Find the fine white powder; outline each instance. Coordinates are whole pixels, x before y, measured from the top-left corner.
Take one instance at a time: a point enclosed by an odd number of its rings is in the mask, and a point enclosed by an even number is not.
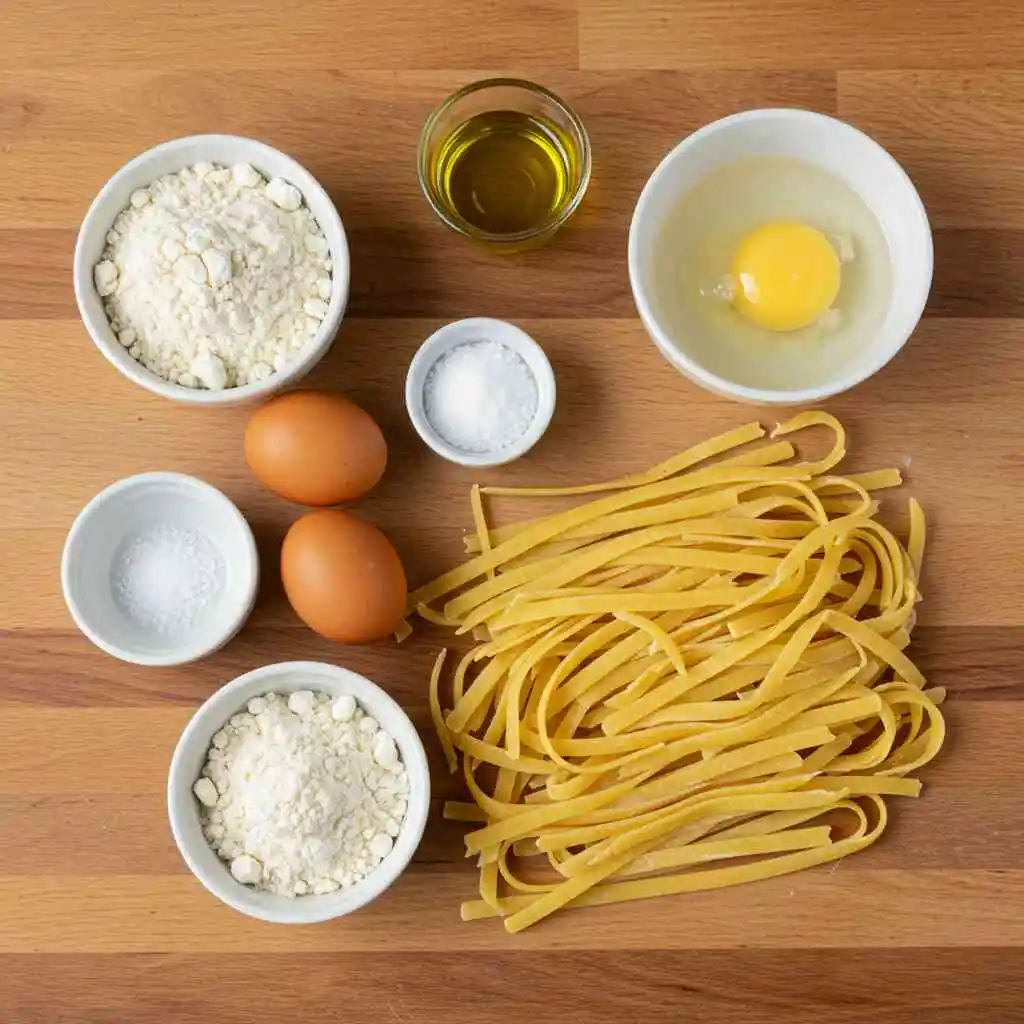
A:
[[[129,206],[119,214],[109,232],[101,261],[94,267],[94,281],[113,329],[130,355],[160,377],[185,387],[217,390],[259,381],[278,371],[300,355],[313,340],[328,310],[332,289],[330,244],[296,188],[279,178],[268,181],[247,163],[228,168],[201,163],[163,177],[132,194]]]
[[[389,855],[407,812],[408,780],[394,738],[348,694],[332,700],[326,693],[300,689],[285,698],[272,692],[253,699],[213,737],[205,768],[192,788],[203,809],[202,821],[205,837],[239,882],[289,897],[330,892],[359,882]]]
[[[536,416],[538,405],[538,386],[530,368],[519,354],[499,341],[481,340],[458,345],[441,356],[428,372],[424,388],[424,410],[430,425],[447,444],[464,452],[477,454],[498,452],[516,442],[528,429]]]
[[[171,633],[191,625],[199,613],[216,599],[224,583],[224,567],[220,553],[208,538],[196,530],[184,529],[162,523],[129,539],[121,547],[114,560],[112,571],[112,585],[115,601],[122,611],[140,627],[162,633]]]

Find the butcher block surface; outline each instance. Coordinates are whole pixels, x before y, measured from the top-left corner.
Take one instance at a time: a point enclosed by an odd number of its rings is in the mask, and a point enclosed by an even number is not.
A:
[[[1024,416],[1024,8],[1011,0],[775,0],[318,0],[200,3],[195,0],[40,0],[0,5],[0,983],[0,1019],[8,1024],[175,1024],[612,1022],[730,1024],[963,1024],[1024,1021]],[[406,644],[347,649],[317,638],[290,613],[276,569],[280,540],[300,510],[264,490],[242,460],[245,409],[193,409],[150,395],[118,375],[95,349],[77,316],[70,275],[75,233],[93,195],[127,159],[162,140],[207,131],[254,136],[297,157],[329,190],[348,229],[353,263],[350,307],[335,346],[308,383],[346,393],[379,420],[391,450],[384,482],[355,506],[393,538],[416,585],[461,557],[471,482],[588,482],[642,469],[707,436],[757,418],[770,426],[780,412],[741,406],[699,391],[662,360],[634,314],[624,259],[630,213],[645,179],[672,145],[713,118],[756,106],[805,106],[846,119],[890,148],[918,184],[935,232],[935,282],[924,320],[903,353],[873,379],[825,405],[849,427],[852,469],[900,466],[932,525],[913,655],[934,684],[948,689],[946,749],[922,773],[922,798],[894,803],[892,825],[877,846],[837,864],[748,886],[561,914],[512,937],[496,921],[462,924],[458,904],[476,893],[477,871],[463,856],[462,825],[441,821],[441,801],[458,793],[429,725],[425,684],[442,635],[422,626]],[[411,867],[384,897],[352,917],[317,926],[283,927],[250,920],[216,901],[189,873],[170,838],[163,793],[171,750],[193,710],[222,683],[258,665],[295,658],[332,661],[368,675],[408,708],[431,753],[435,800],[425,838]],[[63,538],[82,504],[116,478],[157,468],[194,474],[225,490],[252,523],[265,578],[253,618],[228,648],[197,665],[161,670],[124,665],[95,649],[73,626],[60,595],[59,562]],[[474,248],[439,224],[417,188],[414,152],[423,118],[453,88],[496,73],[536,78],[576,108],[594,143],[594,179],[581,211],[548,248],[504,258]],[[513,319],[545,346],[558,378],[558,408],[548,435],[521,463],[480,474],[441,462],[414,435],[403,408],[404,373],[419,343],[441,323],[471,314]],[[906,503],[887,497],[886,514],[899,526]],[[493,507],[499,519],[523,511],[508,501]]]

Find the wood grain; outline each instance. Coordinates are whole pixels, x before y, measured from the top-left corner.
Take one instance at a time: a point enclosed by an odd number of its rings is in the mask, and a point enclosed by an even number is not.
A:
[[[100,487],[128,473],[159,469],[196,473],[226,491],[250,519],[262,552],[265,584],[252,626],[294,624],[279,585],[276,563],[279,541],[299,510],[261,488],[240,457],[246,411],[182,409],[123,383],[93,348],[79,323],[6,320],[0,341],[23,397],[0,405],[0,426],[8,440],[4,465],[13,480],[32,480],[32,487],[0,491],[0,557],[17,560],[25,587],[0,590],[0,621],[8,627],[47,628],[67,624],[56,568],[65,532],[82,504]],[[401,399],[405,369],[418,345],[439,321],[349,319],[317,376],[318,383],[344,390],[376,416],[389,438],[391,469],[380,487],[359,506],[393,536],[415,582],[423,582],[462,555],[460,538],[470,523],[466,498],[472,480],[549,481],[558,477],[561,453],[570,451],[574,478],[598,479],[643,468],[699,438],[754,418],[754,411],[704,398],[685,386],[659,355],[637,321],[518,319],[547,349],[561,385],[553,427],[530,459],[493,474],[473,474],[429,456],[408,425]],[[925,322],[903,355],[872,380],[831,405],[851,430],[854,468],[898,465],[931,515],[937,539],[959,534],[960,543],[935,543],[929,557],[929,577],[943,583],[929,588],[921,622],[926,625],[1024,625],[1024,606],[1004,600],[1002,548],[1024,549],[1024,513],[1012,500],[1024,456],[1015,431],[983,431],[981,420],[1002,395],[1024,384],[1017,322],[937,319]],[[62,354],[62,378],[54,382],[50,366],[17,360],[42,335]],[[40,471],[57,438],[74,438],[77,467],[59,474]],[[409,511],[411,494],[434,520],[429,534]],[[975,529],[991,514],[993,500],[1001,506],[999,532]],[[970,484],[948,501],[950,477]],[[505,501],[496,510],[505,516],[527,510]],[[115,409],[107,402],[75,396],[116,394]],[[890,497],[889,508],[899,513],[904,498]],[[928,413],[941,402],[941,419]]]
[[[307,0],[288,6],[257,0],[218,5],[189,0],[41,0],[0,7],[0,590],[0,1019],[7,1024],[385,1022],[677,1022],[749,1024],[1024,1022],[1024,806],[1020,785],[1024,723],[1024,423],[1017,410],[1024,380],[1024,8],[1011,1],[687,0]],[[922,798],[894,803],[892,827],[874,848],[834,866],[739,889],[564,914],[514,938],[493,922],[462,926],[457,905],[477,884],[457,825],[440,820],[439,803],[459,786],[443,769],[428,724],[424,679],[442,636],[426,627],[401,647],[339,648],[303,629],[288,609],[277,574],[279,540],[300,510],[261,489],[240,457],[246,411],[183,409],[129,386],[98,355],[78,321],[69,276],[76,229],[96,190],[130,156],[166,138],[210,130],[253,135],[296,155],[327,186],[343,215],[354,255],[351,308],[335,346],[311,382],[348,393],[379,420],[391,448],[386,480],[356,507],[393,537],[416,583],[461,557],[469,484],[599,479],[644,467],[711,433],[782,411],[742,408],[695,390],[660,358],[635,317],[624,262],[629,215],[646,177],[670,146],[701,124],[739,109],[771,105],[808,107],[839,115],[872,134],[902,162],[922,191],[935,231],[936,275],[926,317],[905,352],[869,382],[827,404],[849,426],[853,469],[900,466],[909,486],[884,502],[890,522],[904,522],[906,492],[922,500],[932,524],[925,589],[913,655],[932,681],[950,690],[948,748],[925,772]],[[338,661],[377,680],[407,708],[428,742],[436,800],[423,844],[396,889],[355,917],[314,928],[274,928],[232,913],[198,887],[178,855],[165,822],[164,785],[169,755],[193,708],[227,679],[264,663],[294,657]],[[58,564],[65,533],[81,505],[113,479],[152,468],[193,472],[226,491],[254,525],[265,581],[251,623],[229,647],[194,667],[150,671],[107,658],[74,630],[61,599]],[[419,194],[414,167],[417,132],[429,109],[458,84],[499,72],[538,77],[577,107],[594,141],[595,177],[580,215],[547,249],[503,260],[465,245],[438,224]],[[478,313],[517,320],[549,351],[559,383],[558,409],[550,432],[525,461],[478,475],[431,457],[408,426],[401,397],[405,370],[420,341],[443,321]],[[527,506],[505,499],[493,511],[512,518]]]
[[[488,1024],[508,1024],[510,1004],[536,1024],[581,1020],[596,1024],[617,1024],[634,1016],[642,999],[648,1024],[674,1024],[683,1019],[707,1024],[767,1024],[783,1020],[795,1024],[864,1024],[866,1014],[890,1024],[917,1024],[925,1017],[936,1024],[965,1024],[975,1020],[1019,1021],[1024,989],[1021,973],[1006,974],[1016,955],[1006,947],[952,950],[934,946],[876,954],[866,950],[697,950],[681,956],[670,951],[538,951],[388,952],[386,962],[388,983],[382,990],[380,953],[292,953],[274,957],[274,983],[260,993],[260,1012],[273,1021],[291,1020],[297,1006],[307,1007],[302,1020],[316,1024],[344,1019],[352,1024],[458,1019]],[[253,988],[268,963],[260,954],[238,952],[214,958],[204,954],[47,955],[46,961],[54,976],[40,985],[37,957],[19,954],[0,955],[0,968],[18,1021],[50,1021],[55,991],[74,995],[75,1020],[114,1024],[127,1020],[173,1020],[178,1024],[252,1024],[254,1009]]]
[[[578,59],[577,13],[572,0],[449,0],[412,4],[397,0],[369,4],[354,0],[284,4],[253,2],[210,6],[174,0],[120,0],[115,6],[102,0],[78,0],[70,24],[67,5],[58,0],[40,0],[31,4],[5,4],[0,14],[0,37],[4,42],[4,66],[20,69],[70,66],[79,70],[114,67],[211,70],[225,67],[305,69],[309,67],[428,68],[476,68],[501,62],[527,67],[574,66]]]
[[[1024,28],[1024,12],[1014,0],[993,0],[973,7],[956,0],[903,0],[895,4],[883,0],[849,3],[839,0],[777,0],[770,4],[745,3],[738,5],[727,0],[690,0],[685,5],[666,0],[641,0],[627,5],[619,0],[582,0],[580,7],[580,64],[585,68],[765,67],[770,68],[973,68],[991,65],[1020,66],[1023,58],[1016,42]]]
[[[116,665],[72,629],[16,629],[0,633],[0,659],[4,666],[4,698],[12,704],[37,704],[42,700],[53,707],[147,707],[160,704],[183,704],[193,707],[223,681],[265,663],[268,651],[280,651],[298,660],[336,660],[340,654],[337,647],[294,622],[287,626],[250,625],[229,647],[196,665],[153,672],[140,667]],[[935,685],[946,686],[964,701],[1024,700],[1019,671],[1019,652],[1024,639],[1024,628],[1000,626],[933,626],[919,625],[914,633],[914,657]],[[423,699],[423,683],[440,645],[451,640],[425,628],[400,647],[385,645],[344,650],[345,665],[382,681],[399,700],[412,704]],[[39,662],[44,659],[52,670],[43,693],[39,687]]]
[[[1020,88],[1024,87],[1024,73],[1008,69],[959,71],[946,67],[942,70],[841,71],[838,77],[838,105],[843,117],[871,135],[913,167],[915,182],[927,207],[932,225],[942,228],[1018,230],[1024,223],[1024,195],[1020,186],[1017,148],[1024,126],[1024,112],[1019,103]]]
[[[510,937],[496,921],[476,928],[458,927],[452,911],[466,894],[465,878],[446,865],[405,873],[375,903],[373,912],[334,921],[323,927],[282,927],[243,917],[223,904],[215,905],[192,878],[182,875],[38,875],[29,886],[24,876],[0,877],[0,899],[10,913],[0,920],[0,953],[34,950],[41,953],[219,952],[230,948],[275,955],[297,952],[411,951],[442,948],[454,955],[465,951],[531,949],[609,949],[613,934],[615,950],[788,949],[811,933],[816,949],[913,949],[929,945],[971,948],[1024,944],[1024,922],[1018,909],[1024,898],[1024,871],[1010,869],[878,871],[871,872],[811,871],[759,884],[753,893],[740,887],[686,897],[685,927],[652,928],[668,911],[655,905],[621,905],[603,908],[599,920],[580,911],[566,912],[539,928]]]
[[[46,705],[18,705],[12,702],[0,710],[0,725],[9,742],[0,753],[0,796],[31,791],[35,797],[47,794],[128,795],[161,793],[165,785],[167,762],[192,710],[191,706],[106,708],[54,707]],[[964,737],[956,737],[950,742],[966,751],[963,759],[942,767],[939,781],[951,789],[992,786],[994,799],[999,797],[999,781],[1008,771],[1005,749],[1024,728],[1024,701],[974,702],[958,698],[951,702],[951,719],[963,726]],[[425,733],[429,727],[429,715],[423,696],[409,698],[398,688],[389,686],[389,691],[402,698],[417,726]],[[450,797],[460,791],[440,762],[432,764],[435,796]],[[992,749],[982,745],[980,724],[996,720],[988,737]],[[147,736],[145,748],[133,743],[133,737]],[[915,804],[906,803],[903,812],[913,817]],[[103,751],[117,751],[117,758],[103,758]]]
[[[164,826],[164,766],[192,707],[89,709],[12,705],[0,713],[0,725],[13,750],[0,758],[0,834],[20,836],[20,843],[0,849],[0,875],[77,874],[87,862],[90,874],[188,874]],[[877,870],[927,870],[998,869],[1005,864],[1004,848],[1024,840],[1018,800],[1003,784],[1014,768],[1007,752],[1024,727],[1024,705],[1020,701],[976,703],[958,696],[948,706],[953,756],[942,759],[928,775],[925,799],[893,803],[893,825],[886,841],[862,855],[843,862],[842,872],[862,872],[869,887]],[[460,865],[464,860],[463,829],[434,815],[414,863],[416,867],[440,864]],[[459,786],[436,758],[432,760],[435,805],[459,793]],[[421,696],[389,685],[389,690],[408,707],[417,725],[425,730],[430,720]],[[145,734],[155,753],[140,757],[104,757],[106,751],[132,749],[136,737]],[[62,751],[59,759],[35,752],[50,745]],[[471,893],[472,878],[458,871],[467,898]]]

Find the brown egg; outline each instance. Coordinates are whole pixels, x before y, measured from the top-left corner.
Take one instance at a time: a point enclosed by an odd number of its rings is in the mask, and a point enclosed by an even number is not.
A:
[[[312,391],[296,391],[274,398],[252,414],[245,433],[244,449],[247,463],[264,485],[281,496],[296,503],[314,506],[328,506],[356,498],[372,488],[382,476],[387,462],[387,447],[379,427],[366,412],[340,394]]]
[[[304,515],[291,526],[284,540],[281,556],[282,579],[287,597],[298,616],[315,631],[330,639],[345,643],[364,643],[383,638],[394,631],[404,617],[407,594],[406,577],[397,553],[386,537],[374,526],[350,513],[337,510],[319,510]]]

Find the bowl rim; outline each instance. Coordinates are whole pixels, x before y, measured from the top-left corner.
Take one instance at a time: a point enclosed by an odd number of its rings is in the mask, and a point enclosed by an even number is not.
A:
[[[166,789],[167,813],[173,837],[182,859],[202,886],[225,904],[249,916],[273,923],[288,924],[312,924],[347,916],[372,902],[390,887],[405,870],[420,845],[429,815],[431,796],[430,771],[422,738],[405,709],[382,687],[360,673],[329,662],[303,661],[278,662],[258,667],[228,681],[207,698],[193,714],[176,743],[168,769]],[[385,707],[402,725],[403,737],[397,738],[410,783],[410,796],[399,836],[411,835],[407,849],[397,856],[390,854],[381,865],[348,891],[361,890],[350,906],[340,911],[331,910],[329,896],[311,895],[292,899],[251,889],[235,881],[226,870],[214,878],[192,855],[192,845],[183,834],[179,802],[183,796],[194,802],[191,790],[194,779],[185,777],[184,752],[194,737],[210,732],[205,744],[232,714],[238,713],[247,701],[238,699],[222,718],[218,709],[253,684],[267,681],[261,692],[292,692],[280,690],[282,678],[305,673],[333,679],[348,689],[367,712],[376,713],[376,708]],[[422,800],[415,803],[411,798],[414,775],[422,790]],[[273,906],[280,900],[291,914],[278,913]],[[216,711],[217,719],[211,729],[210,720]],[[308,912],[295,914],[296,906]],[[251,898],[238,898],[243,891]]]
[[[259,558],[254,536],[248,522],[235,504],[219,489],[197,477],[175,472],[153,471],[134,475],[117,480],[94,495],[78,513],[65,539],[61,559],[61,586],[66,607],[79,630],[97,647],[119,660],[148,667],[170,667],[194,662],[222,648],[239,632],[253,610],[259,587]],[[246,551],[246,563],[251,580],[245,600],[216,637],[205,643],[181,646],[174,651],[156,655],[141,653],[115,644],[92,628],[85,616],[72,581],[72,561],[74,549],[87,526],[113,501],[130,491],[148,484],[173,485],[177,488],[203,494],[222,509],[241,537]]]
[[[206,133],[166,140],[137,154],[110,176],[93,199],[78,230],[73,259],[73,285],[79,315],[92,341],[108,361],[126,378],[154,394],[187,404],[200,405],[229,405],[252,401],[269,395],[304,377],[323,357],[330,348],[344,318],[350,296],[351,260],[347,235],[340,214],[326,189],[307,168],[292,156],[257,139],[232,134]],[[88,240],[101,230],[105,235],[111,225],[100,221],[100,208],[109,195],[119,189],[125,178],[140,166],[166,153],[174,153],[187,147],[214,145],[236,146],[251,153],[271,154],[295,166],[307,180],[299,190],[308,206],[308,195],[312,194],[322,201],[332,224],[340,234],[341,246],[336,253],[332,247],[332,280],[341,297],[337,308],[329,313],[300,358],[282,370],[261,381],[222,390],[191,389],[163,380],[134,361],[129,366],[114,358],[113,344],[103,336],[85,301],[86,289],[93,289],[92,266],[87,264],[84,252]]]
[[[802,108],[770,107],[737,112],[704,125],[677,143],[661,160],[646,181],[635,206],[629,228],[627,255],[629,279],[635,305],[648,334],[663,356],[686,375],[711,392],[757,404],[802,405],[816,402],[848,390],[877,373],[903,348],[922,316],[930,292],[934,269],[934,247],[927,211],[912,180],[899,162],[877,141],[850,123],[830,115]],[[907,215],[924,241],[924,286],[910,308],[911,329],[882,352],[860,372],[811,388],[777,390],[739,384],[708,370],[675,345],[654,314],[640,272],[639,227],[656,185],[685,153],[710,135],[744,122],[783,119],[826,124],[830,131],[844,132],[883,158],[896,178],[906,186],[910,207]]]
[[[493,468],[511,463],[529,452],[545,434],[553,416],[557,400],[557,384],[549,358],[540,344],[527,332],[509,321],[488,317],[468,317],[444,324],[429,335],[417,349],[406,374],[405,399],[408,414],[418,435],[435,453],[450,462],[468,468]],[[538,407],[531,425],[516,442],[493,453],[466,452],[447,443],[437,432],[427,417],[423,400],[423,387],[432,366],[448,352],[462,344],[469,343],[469,339],[460,339],[460,333],[477,331],[503,344],[509,339],[536,379],[538,390]]]

